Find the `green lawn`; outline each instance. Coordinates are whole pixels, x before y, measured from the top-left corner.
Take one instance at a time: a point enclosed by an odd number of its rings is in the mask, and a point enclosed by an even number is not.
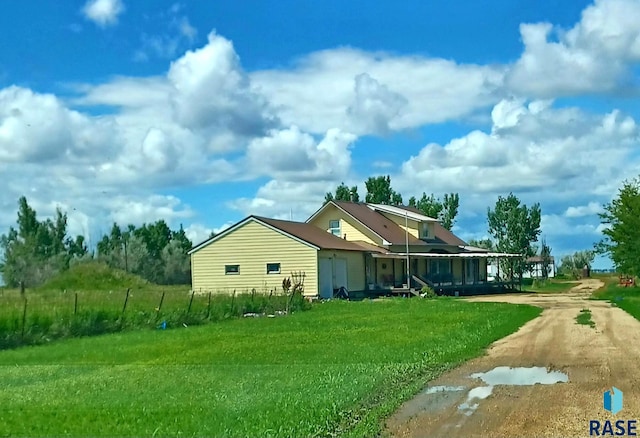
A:
[[[296,436],[372,436],[379,432],[380,421],[427,382],[446,369],[481,354],[490,343],[509,334],[540,313],[540,308],[493,303],[470,303],[452,299],[399,299],[374,301],[318,303],[311,310],[284,317],[236,319],[203,326],[166,330],[146,330],[59,341],[52,345],[27,347],[0,352],[0,436]]]
[[[579,283],[575,281],[570,281],[557,279],[537,280],[525,279],[530,281],[523,282],[523,291],[527,291],[539,293],[557,293],[566,292]]]
[[[640,321],[640,290],[637,286],[629,287],[623,287],[618,284],[619,280],[618,277],[602,277],[606,284],[605,287],[593,294],[594,299],[608,300],[614,305],[624,310]]]

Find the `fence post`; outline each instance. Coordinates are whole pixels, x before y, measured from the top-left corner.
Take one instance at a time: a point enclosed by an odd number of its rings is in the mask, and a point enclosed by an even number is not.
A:
[[[25,296],[24,301],[24,303],[22,321],[22,326],[21,337],[24,338],[25,328],[26,324],[27,306],[27,300]]]
[[[211,300],[211,292],[209,292],[208,295],[207,316],[207,320],[211,319],[210,318]]]
[[[162,294],[161,299],[159,305],[157,309],[157,313],[159,314],[161,310],[163,303],[165,295],[165,291],[163,291]]]
[[[189,304],[187,312],[189,314],[191,309],[194,296],[195,292],[195,289],[192,289],[192,293],[191,295]]]
[[[79,293],[75,292],[74,303],[74,315],[78,314],[77,313],[78,303],[78,294]]]
[[[234,307],[236,292],[236,290],[234,289],[232,297],[231,308],[231,315],[233,316],[234,311]]]
[[[126,309],[130,293],[130,288],[127,289],[127,290],[125,299],[122,311],[123,315]]]

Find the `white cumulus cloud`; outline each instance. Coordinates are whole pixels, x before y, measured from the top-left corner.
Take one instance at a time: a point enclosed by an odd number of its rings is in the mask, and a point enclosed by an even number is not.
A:
[[[118,20],[119,15],[124,12],[124,3],[120,0],[89,0],[83,7],[82,11],[86,18],[94,22],[99,26],[104,27],[116,24]]]

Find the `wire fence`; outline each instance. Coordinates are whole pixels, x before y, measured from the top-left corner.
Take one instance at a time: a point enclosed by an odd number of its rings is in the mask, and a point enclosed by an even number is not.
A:
[[[195,325],[241,317],[274,317],[309,308],[310,304],[299,292],[262,294],[254,292],[215,293],[211,291],[156,290],[86,291],[45,291],[29,292],[0,289],[0,349],[14,348],[23,345],[43,344],[63,338],[95,335],[133,329],[167,329]]]

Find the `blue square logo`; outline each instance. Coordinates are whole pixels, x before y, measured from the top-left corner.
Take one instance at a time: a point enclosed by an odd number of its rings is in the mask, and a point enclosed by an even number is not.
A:
[[[613,388],[604,392],[603,401],[604,409],[612,413],[612,414],[616,414],[623,409],[623,392],[619,389],[615,387],[611,387]]]

